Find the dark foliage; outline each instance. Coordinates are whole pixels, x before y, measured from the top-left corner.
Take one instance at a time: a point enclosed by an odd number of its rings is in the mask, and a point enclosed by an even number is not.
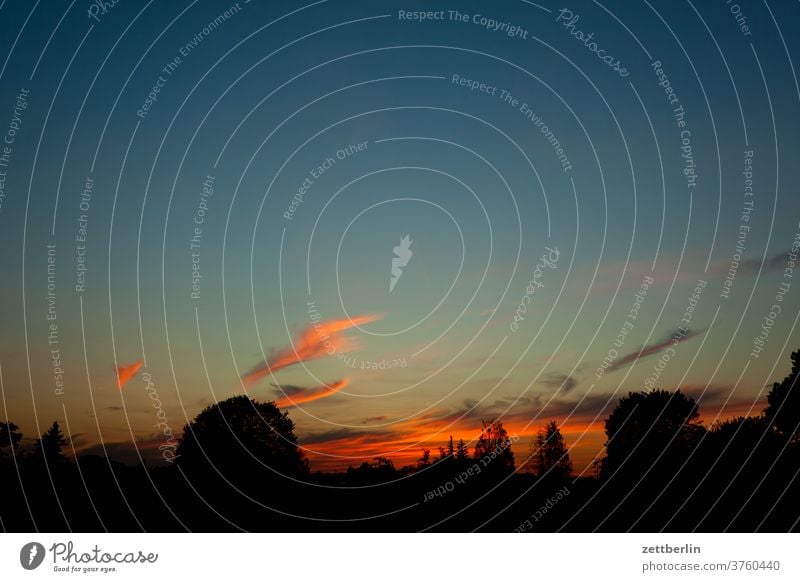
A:
[[[564,481],[572,474],[572,465],[564,439],[556,421],[551,421],[539,430],[536,438],[532,444],[532,455],[534,462],[534,468],[536,475],[540,478],[547,478],[556,481]]]
[[[531,450],[535,473],[515,471],[512,439],[499,421],[485,421],[471,457],[466,442],[449,440],[435,460],[427,449],[416,464],[397,469],[389,459],[379,457],[339,473],[310,473],[288,415],[273,404],[238,396],[204,409],[185,429],[173,465],[129,467],[93,454],[70,459],[69,442],[56,421],[29,451],[19,445],[23,437],[13,422],[0,423],[0,524],[9,531],[563,531],[797,531],[800,515],[796,500],[800,492],[800,443],[797,437],[800,410],[795,392],[800,352],[794,352],[792,373],[770,391],[763,416],[733,418],[704,429],[696,402],[679,391],[633,392],[622,398],[606,420],[606,454],[597,477],[572,476],[567,444],[554,421],[541,428]]]
[[[767,398],[768,405],[764,411],[764,416],[768,424],[773,427],[787,440],[797,440],[800,435],[800,386],[798,386],[798,377],[800,373],[800,350],[791,353],[792,368],[790,374],[780,383],[775,383]]]

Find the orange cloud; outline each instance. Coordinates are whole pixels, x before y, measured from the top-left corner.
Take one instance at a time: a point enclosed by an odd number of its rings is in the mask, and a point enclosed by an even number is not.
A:
[[[344,333],[353,327],[371,322],[379,319],[379,315],[365,315],[351,318],[315,322],[303,329],[296,341],[281,350],[243,376],[243,380],[246,385],[252,384],[269,374],[289,366],[330,355],[352,351],[358,349],[358,342],[353,338],[348,336]]]
[[[118,366],[116,370],[119,390],[121,390],[130,380],[134,378],[144,363],[140,360],[139,360],[131,364]]]
[[[347,378],[329,384],[307,389],[303,389],[290,395],[286,395],[275,403],[278,408],[291,406],[295,406],[299,404],[313,401],[331,396],[345,387],[349,384],[350,380]]]

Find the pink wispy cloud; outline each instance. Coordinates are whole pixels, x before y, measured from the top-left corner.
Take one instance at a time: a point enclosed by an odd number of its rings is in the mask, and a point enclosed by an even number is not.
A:
[[[329,384],[310,388],[302,388],[291,391],[291,393],[286,395],[275,403],[277,407],[282,408],[310,402],[328,397],[340,391],[350,383],[349,377],[344,379],[335,381]]]
[[[269,374],[290,366],[331,355],[353,351],[359,348],[358,342],[345,333],[350,329],[379,319],[380,315],[363,315],[357,317],[315,322],[303,329],[295,341],[290,345],[280,350],[264,362],[256,366],[242,377],[245,385],[251,385]]]

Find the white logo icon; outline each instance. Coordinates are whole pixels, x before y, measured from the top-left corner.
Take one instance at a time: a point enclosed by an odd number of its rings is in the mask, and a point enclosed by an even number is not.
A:
[[[396,284],[403,273],[402,268],[407,266],[413,254],[410,247],[414,240],[410,240],[410,239],[408,234],[407,234],[401,238],[399,246],[394,246],[393,251],[396,257],[392,258],[391,275],[389,290],[391,294]]]

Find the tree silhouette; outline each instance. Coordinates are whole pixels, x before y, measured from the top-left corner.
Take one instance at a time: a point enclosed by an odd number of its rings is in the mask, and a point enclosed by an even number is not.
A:
[[[463,463],[469,460],[469,450],[466,444],[463,439],[459,439],[456,449],[455,457],[458,462]]]
[[[742,438],[743,435],[752,440],[757,440],[762,439],[765,431],[765,420],[761,417],[748,417],[740,416],[735,418],[722,421],[717,421],[710,427],[709,436],[724,443],[731,443],[737,438]]]
[[[375,457],[371,463],[367,462],[363,462],[358,468],[348,467],[347,472],[347,476],[350,481],[359,484],[374,483],[378,482],[389,481],[397,477],[397,472],[392,461],[384,457]]]
[[[475,447],[474,458],[481,461],[485,466],[490,467],[494,470],[514,471],[514,456],[511,450],[511,441],[501,421],[497,420],[491,421],[482,421],[482,431]]]
[[[7,455],[16,448],[27,449],[16,424],[0,421],[0,518],[8,531],[177,531],[308,531],[418,531],[426,528],[441,531],[722,531],[796,531],[800,526],[800,478],[800,443],[794,426],[800,414],[793,390],[800,366],[800,351],[792,353],[792,373],[772,388],[763,414],[716,421],[707,431],[700,422],[697,402],[680,391],[642,391],[624,395],[605,420],[606,456],[595,478],[571,473],[570,451],[557,419],[542,424],[536,434],[528,463],[535,474],[514,474],[513,446],[518,440],[499,420],[484,421],[474,447],[453,436],[442,442],[437,462],[435,448],[421,450],[421,459],[401,468],[386,456],[332,471],[308,471],[291,419],[274,404],[237,396],[205,408],[185,427],[172,463],[126,466],[86,452],[75,458],[57,421],[13,464]]]
[[[18,426],[13,423],[6,421],[8,422],[0,423],[0,451],[6,447],[10,447],[12,451],[16,449],[23,435],[18,430]]]
[[[437,463],[442,463],[440,462],[444,461],[449,458],[447,450],[443,447],[439,447],[439,453],[436,459]]]
[[[535,472],[541,478],[547,478],[561,481],[569,477],[572,471],[572,465],[564,439],[559,429],[556,421],[551,421],[539,429],[535,440],[532,444],[532,448]]]
[[[797,389],[798,375],[800,375],[800,350],[791,353],[792,369],[788,376],[780,383],[774,383],[772,388],[767,397],[768,404],[764,411],[764,416],[769,425],[773,427],[782,436],[788,440],[798,440],[798,424],[800,424],[800,394]]]
[[[207,468],[210,463],[218,467],[222,473],[229,472],[244,476],[246,472],[264,466],[279,474],[296,474],[308,472],[307,463],[298,447],[298,442],[294,432],[294,424],[286,413],[282,413],[273,402],[258,402],[243,395],[233,397],[206,408],[186,427],[177,449],[176,462],[179,466]]]
[[[432,464],[431,460],[430,449],[423,449],[423,453],[421,458],[417,460],[416,470],[422,469],[431,465]]]
[[[43,459],[48,465],[64,463],[66,460],[61,450],[67,445],[67,441],[64,436],[57,421],[54,421],[50,428],[36,441],[34,456],[39,459]]]
[[[631,393],[622,398],[605,422],[607,440],[605,444],[607,455],[603,464],[602,474],[610,474],[624,467],[626,471],[639,471],[651,468],[657,459],[661,459],[661,466],[676,467],[681,465],[681,461],[697,443],[704,430],[699,419],[698,407],[694,399],[686,397],[680,390],[673,393],[662,390]]]
[[[754,477],[760,478],[767,471],[780,451],[780,438],[776,432],[769,430],[769,426],[764,417],[741,417],[715,422],[709,431],[707,448],[712,460],[718,467],[718,472],[727,472],[725,478],[721,480],[727,485],[731,476],[737,473],[741,473],[746,462],[752,469],[756,464],[763,465],[755,473]]]

